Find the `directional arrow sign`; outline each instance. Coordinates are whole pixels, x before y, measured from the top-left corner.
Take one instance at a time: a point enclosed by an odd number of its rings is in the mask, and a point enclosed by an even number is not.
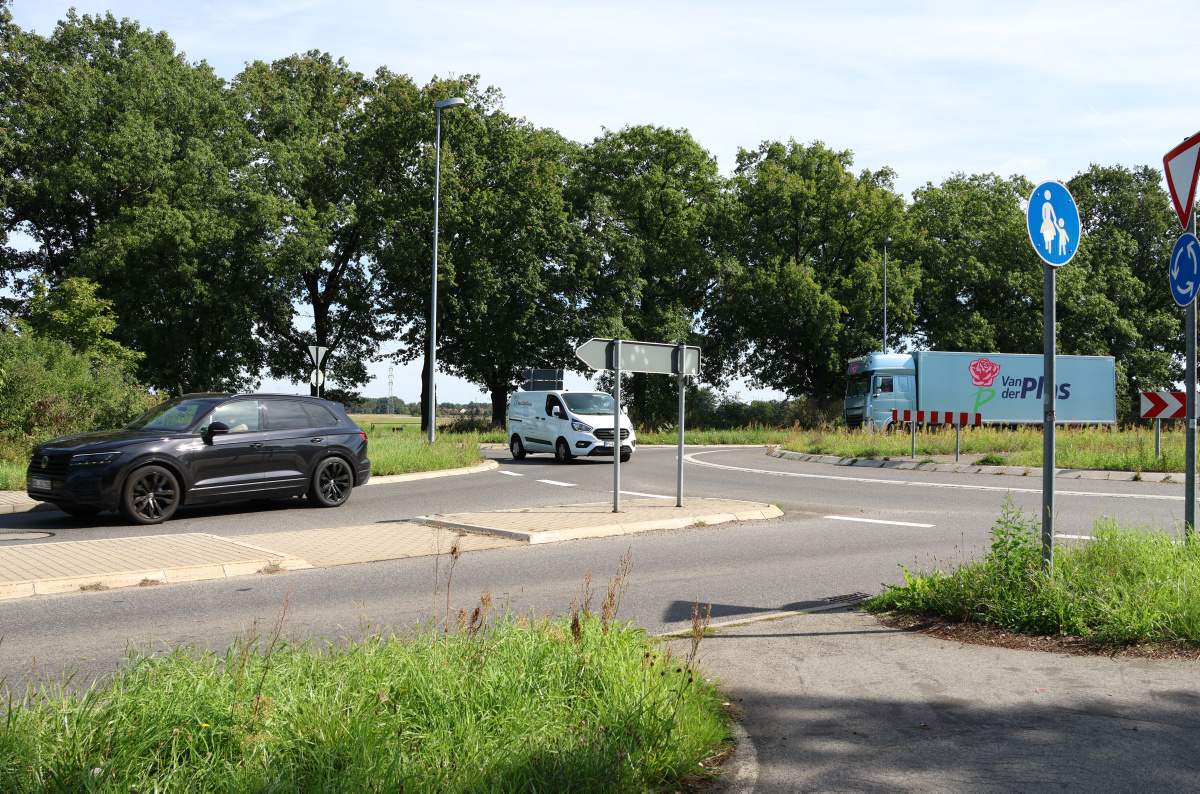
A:
[[[1141,418],[1174,419],[1183,419],[1186,415],[1186,396],[1184,392],[1141,392]]]
[[[681,373],[679,365],[679,345],[621,340],[621,359],[619,369],[626,372],[696,375],[700,374],[701,356],[701,347],[685,346]],[[576,349],[576,356],[594,370],[614,370],[614,339],[592,338]]]
[[[1193,234],[1185,233],[1177,241],[1172,252],[1169,270],[1169,284],[1172,296],[1179,306],[1187,306],[1196,298],[1196,294],[1200,287],[1200,240]]]
[[[1182,226],[1186,228],[1196,195],[1197,179],[1200,174],[1200,132],[1186,139],[1164,156],[1164,170],[1176,212]]]

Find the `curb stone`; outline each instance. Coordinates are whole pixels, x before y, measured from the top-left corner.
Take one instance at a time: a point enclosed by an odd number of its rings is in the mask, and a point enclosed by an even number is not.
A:
[[[779,448],[768,452],[770,456],[783,459],[843,466],[979,474],[1041,478],[1042,471],[1040,467],[1000,466],[983,466],[968,464],[942,463],[919,463],[913,460],[891,460],[843,458],[833,456],[792,452]],[[1140,472],[1097,470],[1060,469],[1055,472],[1056,479],[1072,479],[1157,482],[1181,482],[1183,477],[1179,473],[1159,472]]]

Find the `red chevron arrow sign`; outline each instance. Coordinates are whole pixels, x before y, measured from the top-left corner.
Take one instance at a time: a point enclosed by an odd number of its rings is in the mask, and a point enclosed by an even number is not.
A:
[[[1186,415],[1186,396],[1184,392],[1141,392],[1141,418],[1174,419],[1183,419]]]

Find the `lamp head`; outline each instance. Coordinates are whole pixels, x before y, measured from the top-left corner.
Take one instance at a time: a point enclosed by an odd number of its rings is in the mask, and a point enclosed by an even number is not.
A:
[[[459,97],[453,97],[446,99],[437,101],[433,104],[436,109],[446,109],[466,104],[465,100]]]
[[[891,237],[886,237],[883,242],[885,246],[890,245],[893,241]]]

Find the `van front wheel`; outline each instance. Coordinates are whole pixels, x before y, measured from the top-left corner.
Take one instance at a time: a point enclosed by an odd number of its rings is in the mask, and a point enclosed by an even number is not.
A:
[[[556,444],[555,451],[555,458],[558,463],[570,463],[574,460],[567,442],[565,439],[559,438]]]
[[[514,460],[523,460],[526,456],[526,451],[520,438],[518,435],[514,434],[510,441],[510,451]]]

